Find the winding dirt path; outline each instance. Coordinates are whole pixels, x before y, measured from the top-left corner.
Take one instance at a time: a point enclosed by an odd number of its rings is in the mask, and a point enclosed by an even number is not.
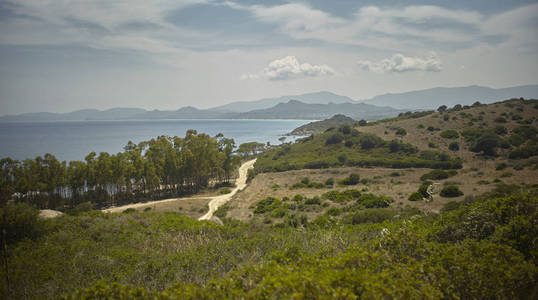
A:
[[[252,168],[257,159],[253,159],[244,163],[239,169],[239,176],[235,183],[236,183],[236,187],[228,194],[217,196],[211,197],[211,200],[208,205],[209,206],[209,210],[206,214],[199,218],[199,220],[208,220],[212,217],[214,213],[219,207],[227,202],[239,191],[245,188],[247,184],[246,185],[247,175],[248,169]]]
[[[178,198],[173,198],[142,203],[137,203],[103,209],[102,212],[117,213],[122,212],[127,209],[131,208],[135,208],[148,207],[157,204],[182,200],[183,199],[211,199],[208,205],[209,206],[209,210],[206,214],[199,218],[199,220],[208,220],[212,217],[214,212],[222,205],[229,201],[238,191],[244,189],[246,186],[247,173],[248,169],[252,168],[256,160],[257,159],[253,159],[244,163],[239,169],[239,176],[236,181],[236,187],[228,194],[210,197],[200,197]]]

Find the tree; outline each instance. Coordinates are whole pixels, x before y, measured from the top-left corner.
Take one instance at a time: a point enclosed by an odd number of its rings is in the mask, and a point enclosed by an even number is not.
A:
[[[442,105],[438,107],[437,111],[440,113],[442,113],[446,111],[447,110],[447,106],[446,105]]]
[[[251,154],[252,155],[256,155],[258,151],[259,151],[264,148],[264,144],[256,142],[247,142],[249,143],[244,143],[239,146],[238,152],[242,154],[243,155],[247,155]]]
[[[483,152],[484,155],[493,156],[497,155],[496,154],[496,150],[499,144],[499,138],[496,134],[489,132],[485,133],[479,137],[474,145],[471,149],[474,152]]]
[[[286,139],[286,138],[287,137],[283,136],[278,139],[281,143],[282,145]]]

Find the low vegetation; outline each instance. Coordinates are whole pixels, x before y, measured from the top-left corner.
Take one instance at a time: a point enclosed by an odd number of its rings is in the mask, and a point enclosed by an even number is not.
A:
[[[57,298],[66,294],[73,298],[158,298],[165,299],[234,298],[288,298],[295,296],[332,298],[336,295],[372,298],[508,298],[531,299],[536,295],[537,262],[536,239],[538,233],[536,225],[538,201],[538,190],[501,185],[494,192],[459,203],[450,203],[441,215],[424,215],[415,210],[361,209],[340,219],[327,214],[308,221],[300,214],[294,214],[276,225],[250,224],[229,221],[223,226],[198,221],[173,213],[135,212],[128,214],[107,214],[92,212],[39,221],[33,216],[22,223],[42,222],[38,234],[8,241],[9,257],[10,290],[3,280],[0,285],[0,293],[5,297],[38,299]],[[9,215],[28,208],[10,207]],[[5,278],[5,268],[1,267],[0,276]]]
[[[268,172],[293,170],[306,168],[311,169],[317,169],[338,166],[378,166],[394,168],[421,167],[429,168],[456,169],[461,167],[461,161],[457,158],[452,158],[449,154],[435,151],[420,151],[415,147],[397,140],[386,142],[377,136],[360,132],[354,129],[347,131],[340,128],[327,131],[322,134],[300,140],[295,144],[278,147],[260,155],[255,166],[256,172]]]

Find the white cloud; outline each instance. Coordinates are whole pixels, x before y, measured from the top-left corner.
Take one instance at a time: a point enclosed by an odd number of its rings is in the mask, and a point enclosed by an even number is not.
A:
[[[240,78],[241,80],[250,79],[257,79],[263,77],[272,80],[284,80],[303,77],[318,77],[335,75],[336,73],[332,68],[326,65],[314,65],[307,63],[300,63],[295,56],[287,56],[273,61],[259,74],[243,74]]]
[[[416,57],[408,57],[401,54],[395,54],[378,62],[374,62],[367,60],[359,60],[357,63],[363,70],[370,71],[377,73],[400,72],[416,71],[439,72],[442,70],[442,63],[435,53],[431,53],[430,55],[424,58]]]

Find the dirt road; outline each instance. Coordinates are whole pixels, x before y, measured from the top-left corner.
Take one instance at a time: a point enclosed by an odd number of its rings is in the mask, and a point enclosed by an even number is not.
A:
[[[206,214],[199,218],[199,220],[208,220],[212,217],[214,213],[219,207],[227,202],[239,191],[245,188],[247,184],[246,185],[247,173],[248,169],[252,168],[257,159],[253,159],[244,163],[239,169],[239,176],[236,182],[236,186],[231,192],[231,193],[219,196],[212,197],[212,200],[208,203],[209,210]]]
[[[247,172],[249,168],[252,168],[256,160],[256,159],[245,162],[239,169],[239,176],[236,182],[236,188],[233,189],[231,193],[228,194],[210,197],[203,197],[175,198],[153,201],[142,203],[137,203],[105,209],[102,210],[103,212],[118,213],[130,208],[135,208],[150,207],[154,205],[170,202],[179,201],[187,199],[211,199],[208,205],[209,206],[209,210],[206,214],[199,218],[199,220],[207,220],[211,218],[216,210],[222,205],[227,202],[240,190],[246,187]]]

